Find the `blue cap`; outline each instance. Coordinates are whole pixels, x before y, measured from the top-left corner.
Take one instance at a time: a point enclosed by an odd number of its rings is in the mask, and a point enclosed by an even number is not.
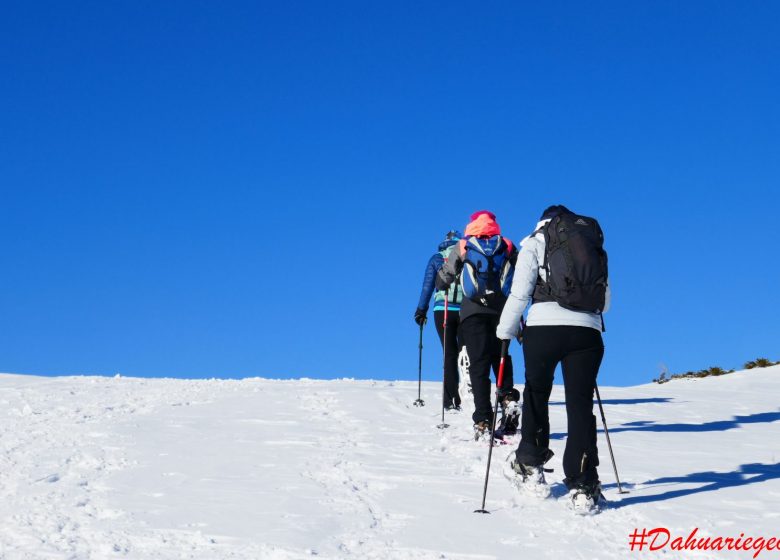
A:
[[[462,233],[457,230],[451,230],[445,235],[445,240],[460,240],[462,237]]]

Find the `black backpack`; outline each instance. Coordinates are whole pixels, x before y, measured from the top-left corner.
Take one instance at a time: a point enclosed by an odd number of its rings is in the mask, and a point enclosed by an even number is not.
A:
[[[546,272],[546,282],[539,277],[534,294],[534,301],[555,301],[566,309],[596,313],[600,313],[604,310],[606,289],[608,276],[607,255],[603,247],[604,236],[601,227],[596,219],[567,212],[556,215],[551,221],[540,229],[544,235],[546,245],[543,268]]]

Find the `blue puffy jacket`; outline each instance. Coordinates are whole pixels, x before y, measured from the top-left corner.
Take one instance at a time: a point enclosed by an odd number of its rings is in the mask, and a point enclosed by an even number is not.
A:
[[[433,254],[429,260],[426,268],[419,302],[417,308],[427,312],[431,296],[435,291],[434,300],[434,311],[440,310],[444,310],[446,298],[448,301],[447,306],[450,311],[459,311],[462,298],[462,292],[459,283],[453,283],[449,290],[435,290],[435,279],[439,270],[444,264],[444,257],[449,254],[452,247],[458,243],[459,239],[448,239],[439,244],[438,248],[438,252]]]

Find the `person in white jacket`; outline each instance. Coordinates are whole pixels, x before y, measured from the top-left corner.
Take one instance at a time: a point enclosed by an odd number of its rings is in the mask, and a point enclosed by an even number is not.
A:
[[[509,297],[500,317],[497,333],[499,339],[508,340],[522,335],[525,366],[525,383],[521,421],[521,441],[510,465],[526,484],[545,485],[543,466],[553,455],[549,449],[550,429],[548,407],[556,365],[561,364],[565,388],[568,432],[563,462],[566,486],[577,494],[595,503],[600,495],[600,486],[597,469],[599,463],[596,438],[596,419],[593,413],[593,397],[596,379],[604,351],[601,333],[603,326],[601,313],[575,311],[562,307],[546,292],[545,249],[544,226],[554,217],[564,212],[572,214],[565,206],[557,205],[545,209],[533,234],[522,241]],[[526,326],[520,334],[522,316],[529,303]],[[610,292],[607,284],[603,313],[609,308]]]

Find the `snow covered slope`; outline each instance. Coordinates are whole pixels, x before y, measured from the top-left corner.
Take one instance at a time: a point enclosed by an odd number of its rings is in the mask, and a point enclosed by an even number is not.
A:
[[[488,448],[471,441],[470,410],[446,416],[451,428],[438,431],[440,384],[424,383],[425,408],[414,408],[417,383],[360,381],[184,380],[79,377],[57,378],[0,375],[0,556],[4,559],[196,558],[201,559],[396,558],[400,559],[575,558],[748,558],[753,552],[630,552],[629,535],[636,529],[663,527],[684,538],[696,527],[700,536],[780,537],[780,366],[720,377],[627,388],[600,388],[621,480],[630,493],[618,495],[603,433],[599,434],[602,479],[611,507],[596,517],[575,517],[564,505],[561,465],[566,418],[561,387],[555,387],[551,409],[554,490],[553,498],[541,503],[515,493],[501,474],[502,463],[513,446],[496,447],[487,500],[491,516],[472,513],[480,506]],[[758,558],[779,558],[779,551],[763,551]]]

